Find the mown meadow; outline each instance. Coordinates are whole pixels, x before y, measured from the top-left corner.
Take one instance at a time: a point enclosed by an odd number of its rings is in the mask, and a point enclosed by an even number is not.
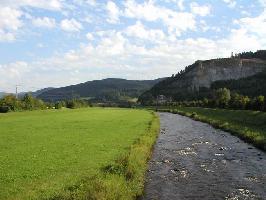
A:
[[[248,142],[265,151],[266,149],[266,114],[265,112],[245,110],[240,110],[218,109],[211,108],[191,107],[174,107],[170,109],[165,108],[159,110],[163,111],[167,111],[180,114],[186,116],[193,118],[193,119],[208,123],[212,125],[217,128],[224,129],[222,130],[228,131],[237,136]]]
[[[87,108],[79,109],[47,110],[39,111],[17,112],[4,114],[0,114],[0,199],[24,200],[33,199],[127,199],[134,199],[142,194],[144,181],[144,177],[147,166],[147,161],[159,130],[159,121],[157,117],[154,113],[144,110],[129,109]]]

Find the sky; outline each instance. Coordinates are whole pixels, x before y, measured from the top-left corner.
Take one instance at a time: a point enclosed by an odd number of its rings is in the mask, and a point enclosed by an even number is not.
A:
[[[196,61],[221,57],[229,57],[232,52],[255,51],[259,49],[266,49],[266,0],[132,0],[0,0],[0,91],[14,92],[17,84],[20,91],[33,91],[47,87],[59,87],[84,82],[91,80],[107,78],[121,78],[141,80],[170,76]]]

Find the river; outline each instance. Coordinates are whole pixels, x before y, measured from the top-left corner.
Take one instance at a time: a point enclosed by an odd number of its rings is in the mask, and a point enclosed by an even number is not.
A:
[[[231,134],[214,128],[207,124],[193,120],[184,116],[168,113],[159,113],[161,124],[161,130],[149,164],[149,169],[147,173],[143,200],[197,200],[201,199],[212,200],[218,200],[222,199],[235,200],[266,199],[266,153],[248,144]]]

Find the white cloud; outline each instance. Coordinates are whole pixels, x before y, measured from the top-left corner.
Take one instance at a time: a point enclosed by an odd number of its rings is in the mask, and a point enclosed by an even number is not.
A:
[[[87,39],[91,41],[92,39],[93,41],[94,37],[92,33],[87,33],[86,35]]]
[[[234,8],[235,7],[237,3],[236,0],[222,0],[229,6],[227,7]]]
[[[177,3],[178,6],[181,11],[183,11],[185,8],[184,4],[184,0],[179,0]]]
[[[193,1],[190,5],[190,6],[192,13],[193,13],[200,16],[206,16],[210,14],[211,10],[211,6],[209,5],[204,5],[200,6],[198,3],[194,2]]]
[[[62,6],[62,0],[1,0],[0,2],[0,6],[8,6],[17,8],[21,7],[25,7],[26,6],[40,8],[50,10],[61,10]]]
[[[261,5],[266,7],[266,0],[260,0],[258,1],[262,4]]]
[[[108,13],[108,17],[107,21],[111,23],[115,23],[119,22],[119,16],[120,12],[119,9],[115,3],[111,1],[108,1],[106,7],[106,9]]]
[[[36,18],[32,19],[32,22],[34,26],[48,28],[54,28],[56,26],[56,22],[54,18],[42,17],[44,18]]]
[[[23,24],[22,20],[19,18],[21,17],[23,13],[20,11],[16,9],[8,7],[0,7],[0,41],[11,41],[15,40],[15,33]]]
[[[16,9],[15,9],[8,7],[0,7],[0,29],[11,30],[16,30],[20,27],[22,26],[22,21],[20,19],[21,15],[22,17],[22,12]]]
[[[99,51],[102,56],[111,56],[120,55],[124,53],[125,47],[127,40],[121,33],[122,32],[115,32],[115,30],[112,34],[112,32],[109,33],[110,35],[106,37],[102,38],[102,39],[94,50]],[[98,52],[97,53],[98,55]]]
[[[266,32],[266,10],[264,10],[259,16],[255,17],[248,17],[242,18],[238,20],[236,20],[236,22],[241,28],[246,30],[246,31],[255,35],[257,35],[260,37],[265,38]]]
[[[81,23],[80,23],[76,20],[72,18],[73,19],[65,19],[61,21],[60,25],[62,29],[63,30],[69,32],[76,32],[80,31],[83,27]]]
[[[265,45],[265,39],[264,42],[259,40],[257,36],[248,33],[247,30],[243,29],[237,29],[235,30],[233,29],[229,38],[230,44],[229,44],[234,51],[234,52],[251,51],[255,51],[259,49]]]
[[[0,30],[0,42],[9,42],[14,41],[16,37],[15,34],[10,32],[6,32],[2,30]]]
[[[237,30],[233,30],[235,37],[235,41],[234,39],[235,45],[236,45],[243,49],[245,47],[246,50],[251,49],[249,50],[264,49],[266,48],[266,37],[265,39],[266,31],[266,10],[264,10],[261,14],[255,17],[245,17],[238,20],[235,20],[235,23],[241,27]],[[250,47],[253,46],[254,48]]]
[[[146,40],[150,40],[154,42],[156,42],[160,41],[165,38],[165,35],[162,30],[156,29],[158,30],[153,29],[149,29],[144,27],[144,25],[139,21],[137,21],[136,24],[128,27],[127,28],[125,31],[126,35],[130,36],[135,37]]]
[[[82,6],[87,4],[88,5],[93,6],[93,7],[97,5],[97,4],[96,0],[72,0],[74,4],[76,4]]]
[[[127,17],[140,19],[144,19],[148,21],[155,21],[161,18],[162,18],[162,14],[161,9],[155,6],[153,2],[153,1],[144,2],[143,4],[139,4],[137,3],[133,0],[127,0],[125,3],[125,8],[124,15]],[[164,17],[167,17],[167,13],[166,16]]]
[[[156,21],[161,20],[168,29],[168,32],[177,36],[179,36],[184,32],[188,30],[195,30],[196,26],[196,21],[193,14],[186,12],[177,12],[167,8],[156,6],[153,1],[144,2],[143,4],[138,4],[133,0],[128,0],[125,4],[125,9],[124,14],[126,17],[139,19],[143,19],[147,21]]]
[[[250,13],[248,11],[244,10],[242,10],[241,13],[243,15],[250,16]]]
[[[38,48],[42,48],[46,46],[42,43],[38,43],[37,46]]]
[[[175,3],[179,9],[179,10],[184,11],[185,9],[185,4],[184,6],[185,0],[165,0],[163,1],[168,2]]]
[[[96,0],[87,0],[86,3],[92,6],[96,6],[97,4]]]
[[[25,16],[26,20],[27,19],[33,18],[25,11],[21,11],[23,7],[27,7],[40,8],[48,10],[58,11],[62,9],[62,4],[63,0],[1,0],[0,3],[0,42],[5,42],[12,41],[16,40],[16,38],[19,32],[19,30],[23,25],[22,16]],[[44,26],[50,28],[54,26],[54,21],[48,18],[38,18],[34,20],[33,19],[33,24],[37,26]]]
[[[1,87],[9,89],[10,92],[14,88],[10,88],[10,85],[19,84],[22,82],[23,77],[27,76],[28,73],[31,72],[31,68],[28,64],[28,63],[21,61],[16,61],[18,62],[14,62],[7,64],[1,65],[0,63],[0,74],[4,74],[5,75],[0,81],[1,89],[3,88]]]

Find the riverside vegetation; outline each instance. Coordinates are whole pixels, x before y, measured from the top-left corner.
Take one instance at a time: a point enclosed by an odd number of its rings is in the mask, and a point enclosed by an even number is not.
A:
[[[6,200],[11,199],[27,200],[30,199],[47,199],[45,200],[58,199],[134,199],[142,194],[144,181],[144,177],[150,152],[158,133],[159,125],[158,117],[153,113],[145,110],[127,109],[87,108],[80,109],[42,110],[27,112],[13,112],[4,114],[0,114],[0,172],[0,199]]]
[[[89,101],[85,100],[78,99],[74,99],[63,101],[58,101],[54,103],[49,102],[45,102],[40,99],[35,98],[33,97],[29,94],[25,94],[23,98],[17,98],[13,95],[8,95],[0,99],[0,113],[5,113],[13,111],[35,110],[41,110],[50,109],[52,108],[59,109],[63,107],[74,109],[75,108],[80,108],[85,107],[92,106]]]
[[[266,100],[264,96],[262,95],[256,96],[253,98],[239,94],[235,92],[231,92],[229,89],[225,88],[220,88],[216,90],[213,93],[212,97],[208,99],[206,97],[202,100],[185,101],[173,102],[169,102],[163,103],[160,105],[171,106],[176,106],[195,107],[199,107],[218,108],[234,109],[238,110],[240,109],[243,110],[251,110],[262,111],[266,111]]]

